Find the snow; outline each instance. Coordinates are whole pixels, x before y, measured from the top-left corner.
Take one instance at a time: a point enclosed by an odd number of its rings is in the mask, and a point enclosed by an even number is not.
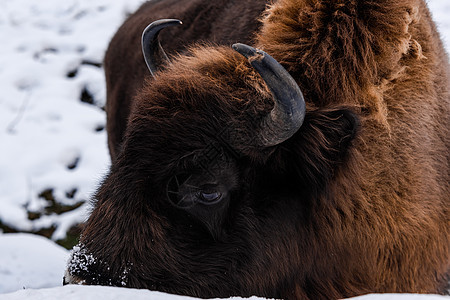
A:
[[[146,300],[150,299],[155,300],[184,300],[197,299],[184,296],[166,294],[164,293],[145,290],[130,289],[99,286],[65,286],[51,289],[31,290],[24,290],[9,294],[4,296],[0,295],[0,300],[6,299],[11,300],[33,299],[52,300],[57,300],[61,299],[68,300],[77,300],[81,299],[86,300],[96,300],[100,298],[102,299],[115,300],[131,299],[136,300]],[[234,297],[229,299],[239,300],[243,298]],[[256,300],[261,298],[252,297],[247,299]]]
[[[369,294],[371,295],[367,295],[351,298],[353,300],[449,300],[450,298],[449,296],[434,295],[412,294]]]
[[[426,0],[431,11],[434,20],[436,24],[441,35],[441,38],[443,41],[448,54],[450,51],[450,1],[446,0]]]
[[[106,141],[105,114],[101,108],[105,102],[104,73],[100,66],[109,40],[128,14],[135,10],[144,0],[92,0],[88,1],[72,0],[47,0],[43,1],[23,0],[0,0],[0,38],[3,42],[0,51],[0,223],[20,231],[35,231],[45,228],[55,227],[51,240],[62,240],[72,226],[85,220],[88,213],[88,204],[77,205],[88,200],[107,171],[110,164]],[[167,299],[188,298],[147,291],[106,287],[60,286],[69,253],[51,241],[41,237],[27,234],[2,234],[0,231],[0,299],[94,299],[100,296],[109,299],[139,299],[144,298]],[[437,23],[447,49],[450,49],[450,0],[429,0],[428,4]],[[425,295],[372,295],[359,298],[364,300],[393,299],[450,299],[446,297]],[[57,204],[79,207],[73,210],[57,214],[45,211],[50,202],[41,195],[45,191],[50,191]],[[92,104],[81,102],[80,98],[88,95]],[[37,218],[28,218],[32,213],[38,213]],[[19,290],[12,294],[2,294]]]
[[[29,0],[1,0],[0,5],[0,40],[7,41],[0,49],[0,79],[2,92],[0,96],[0,139],[1,143],[0,170],[0,220],[6,225],[21,231],[34,231],[52,226],[57,228],[53,235],[54,240],[63,239],[69,227],[86,219],[86,206],[81,206],[74,212],[58,215],[46,214],[35,220],[29,220],[27,212],[42,212],[49,203],[38,195],[44,191],[51,189],[56,202],[67,205],[87,201],[110,164],[106,143],[105,122],[105,115],[101,108],[105,101],[105,91],[103,70],[94,64],[101,64],[109,40],[128,14],[136,9],[143,0],[123,1],[93,0],[89,1],[64,0],[66,1],[50,0],[36,2]],[[84,89],[93,96],[94,106],[81,102],[80,97]],[[75,195],[69,196],[75,190]]]
[[[89,300],[105,299],[112,300],[121,300],[125,299],[142,300],[150,299],[155,300],[193,300],[198,298],[175,295],[152,291],[113,287],[97,286],[84,286],[68,285],[70,286],[59,287],[48,289],[38,289],[40,290],[30,289],[22,290],[7,294],[0,295],[0,300],[24,300],[28,299],[39,300],[80,300],[78,299]],[[353,298],[348,298],[354,300],[450,300],[449,296],[431,295],[405,294],[372,294]],[[227,299],[235,300],[244,299],[254,300],[263,299],[254,296],[250,298],[231,297]]]
[[[62,280],[69,253],[67,250],[55,244],[49,240],[43,237],[35,235],[21,233],[19,234],[6,234],[0,235],[0,293],[6,293],[11,292],[25,288],[42,288],[58,286],[62,284]]]

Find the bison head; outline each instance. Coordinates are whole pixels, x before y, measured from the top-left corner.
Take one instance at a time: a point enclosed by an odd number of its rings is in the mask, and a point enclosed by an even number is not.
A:
[[[309,103],[306,110],[299,87],[283,67],[266,53],[241,44],[234,45],[235,51],[230,48],[204,45],[191,48],[187,55],[179,55],[161,71],[159,58],[165,56],[155,39],[160,28],[151,27],[150,52],[146,52],[147,63],[155,78],[148,81],[135,99],[121,151],[95,196],[92,213],[81,236],[79,245],[73,250],[65,282],[135,287],[202,297],[223,297],[232,295],[280,297],[307,294],[303,286],[320,280],[331,266],[335,266],[347,255],[338,235],[331,237],[333,222],[327,210],[336,205],[329,192],[351,154],[349,149],[357,127],[357,119],[351,111],[342,107],[317,108]]]

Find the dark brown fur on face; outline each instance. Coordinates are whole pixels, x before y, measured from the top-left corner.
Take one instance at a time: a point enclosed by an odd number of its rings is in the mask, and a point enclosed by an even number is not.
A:
[[[374,1],[278,0],[264,12],[254,43],[283,64],[302,88],[307,104],[305,123],[292,138],[276,146],[262,149],[253,142],[261,120],[271,109],[273,102],[269,89],[244,58],[226,46],[197,45],[186,48],[178,44],[169,49],[185,49],[154,80],[146,73],[144,60],[128,58],[141,55],[137,45],[120,44],[126,34],[121,30],[112,42],[107,59],[109,135],[113,165],[95,198],[94,208],[82,236],[80,248],[73,252],[68,272],[88,283],[134,287],[202,297],[257,296],[294,299],[334,299],[376,292],[446,293],[450,271],[449,156],[450,74],[448,60],[424,2],[417,0]],[[218,204],[199,204],[187,208],[179,205],[180,196],[186,196],[185,187],[201,182],[219,186],[226,196]],[[237,37],[220,39],[220,29],[214,41],[227,44]],[[128,65],[122,77],[118,76],[117,65]],[[138,13],[125,24],[136,22],[143,16]],[[116,115],[123,107],[126,103],[125,118]],[[127,116],[129,120],[123,132],[113,129],[124,125]],[[138,70],[138,78],[132,78],[133,69]],[[249,30],[243,41],[253,36]],[[119,61],[120,53],[130,53]],[[167,193],[177,189],[175,197]],[[157,17],[180,17],[175,14]]]

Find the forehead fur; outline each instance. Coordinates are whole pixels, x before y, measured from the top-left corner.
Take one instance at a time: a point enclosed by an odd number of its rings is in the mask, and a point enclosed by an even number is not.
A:
[[[160,109],[162,104],[177,110],[200,111],[207,107],[216,106],[224,110],[235,110],[239,111],[244,108],[255,107],[264,109],[266,100],[270,97],[270,93],[258,74],[250,66],[246,59],[229,47],[214,47],[202,46],[191,48],[187,55],[179,55],[164,71],[157,73],[156,80],[148,80],[144,88],[138,96],[137,103],[140,109],[155,109]]]
[[[167,159],[177,159],[202,151],[210,145],[217,143],[227,146],[245,147],[241,151],[248,151],[247,147],[252,147],[252,134],[256,132],[259,121],[274,106],[270,92],[258,73],[253,69],[245,58],[230,48],[201,46],[191,49],[188,55],[179,55],[163,70],[158,73],[155,80],[148,80],[136,98],[130,117],[124,143],[130,153],[144,149],[162,157],[153,160],[159,164],[172,165]]]

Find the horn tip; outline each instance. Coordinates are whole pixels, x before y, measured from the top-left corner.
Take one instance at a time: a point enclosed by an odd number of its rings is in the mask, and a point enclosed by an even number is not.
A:
[[[240,43],[236,43],[232,45],[232,49],[236,51],[248,59],[251,57],[255,56],[260,53],[258,51],[258,50],[248,45]]]

